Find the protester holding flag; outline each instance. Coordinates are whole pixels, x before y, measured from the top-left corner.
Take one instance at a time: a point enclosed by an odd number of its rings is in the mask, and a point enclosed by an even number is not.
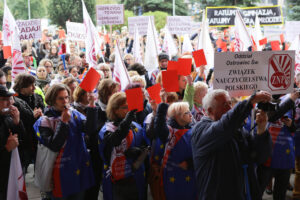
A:
[[[51,151],[58,152],[53,168],[53,187],[51,196],[56,199],[66,199],[70,198],[75,199],[84,199],[85,190],[94,185],[94,178],[90,161],[90,158],[84,142],[84,133],[86,134],[95,131],[97,115],[96,109],[94,108],[94,96],[89,93],[89,107],[87,110],[87,118],[83,115],[70,107],[69,103],[70,95],[70,91],[68,87],[62,84],[55,84],[50,87],[46,94],[46,102],[50,107],[45,111],[44,115],[33,125],[40,144],[45,146]],[[37,168],[42,166],[36,166]]]
[[[21,120],[20,119],[20,114],[17,108],[13,105],[14,101],[13,96],[12,98],[13,93],[8,92],[5,86],[0,85],[0,164],[1,162],[0,169],[0,200],[7,200],[8,180],[10,175],[11,152],[19,146],[21,151],[23,145],[24,147],[26,141],[24,137],[25,135],[25,131]]]
[[[145,155],[148,151],[147,144],[144,139],[144,135],[142,127],[133,121],[135,117],[136,110],[129,111],[125,92],[119,92],[112,95],[108,102],[106,110],[107,116],[109,120],[101,130],[99,133],[99,138],[100,142],[99,147],[99,153],[104,162],[104,174],[106,174],[103,180],[103,193],[104,199],[125,200],[129,199],[142,200],[145,196],[145,183],[146,183],[144,175],[145,169],[143,162]]]

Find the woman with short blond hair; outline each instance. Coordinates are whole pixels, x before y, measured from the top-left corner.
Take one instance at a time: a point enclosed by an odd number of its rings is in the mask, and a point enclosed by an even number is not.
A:
[[[147,144],[144,138],[143,130],[141,126],[135,122],[133,122],[136,110],[129,111],[125,92],[117,92],[110,97],[106,111],[109,122],[106,123],[99,133],[99,137],[100,143],[99,147],[100,155],[104,162],[104,173],[106,175],[103,179],[103,195],[104,199],[112,199],[110,198],[121,200],[143,200],[145,196],[145,183],[146,183],[144,175],[145,171],[144,160],[148,152]],[[112,172],[107,177],[108,172]]]

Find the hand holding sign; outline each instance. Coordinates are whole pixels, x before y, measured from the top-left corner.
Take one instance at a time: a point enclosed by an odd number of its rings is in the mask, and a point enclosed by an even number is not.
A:
[[[201,50],[195,51],[192,53],[193,55],[196,66],[197,67],[199,67],[203,65],[207,65],[207,63],[205,55],[203,49],[199,49]]]
[[[162,71],[162,80],[164,89],[168,92],[177,92],[179,91],[178,74],[176,70],[168,70],[166,71]]]
[[[88,92],[92,92],[95,88],[96,87],[101,76],[100,75],[94,68],[90,68],[90,69],[87,73],[84,79],[80,84],[79,86],[84,90]]]
[[[129,89],[125,91],[126,95],[127,102],[129,111],[133,110],[137,110],[138,112],[143,111],[144,107],[143,93],[141,88],[140,87],[138,88]]]

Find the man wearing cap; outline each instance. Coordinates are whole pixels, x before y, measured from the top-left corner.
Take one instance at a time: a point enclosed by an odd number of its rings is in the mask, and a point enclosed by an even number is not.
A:
[[[4,200],[6,199],[9,174],[10,167],[11,153],[12,150],[19,146],[20,149],[24,140],[23,135],[24,137],[24,129],[21,121],[20,120],[20,115],[18,109],[13,105],[14,101],[13,96],[12,98],[13,93],[8,92],[5,86],[0,85],[0,164],[0,200]],[[18,145],[20,141],[20,146]]]
[[[169,59],[169,55],[165,53],[160,53],[158,56],[159,68],[155,70],[152,72],[150,80],[151,80],[152,85],[155,85],[156,83],[156,79],[159,72],[162,71],[167,70],[167,67]]]

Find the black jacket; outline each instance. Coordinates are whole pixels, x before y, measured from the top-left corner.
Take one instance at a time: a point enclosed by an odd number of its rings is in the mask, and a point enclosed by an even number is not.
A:
[[[25,133],[24,128],[22,122],[20,121],[19,125],[16,126],[13,122],[12,118],[10,116],[6,115],[0,115],[0,199],[6,199],[7,188],[8,182],[9,173],[11,156],[11,152],[8,152],[5,147],[9,134],[9,129],[11,130],[12,134],[18,134],[19,146],[18,146],[20,158],[22,161],[22,154],[24,146],[24,141],[27,141],[24,139]]]
[[[253,167],[255,163],[260,164],[266,161],[271,154],[272,146],[271,138],[268,131],[260,135],[253,136],[241,128],[245,120],[250,113],[252,106],[250,101],[244,101],[239,103],[232,109],[222,116],[220,120],[216,121],[211,120],[209,117],[205,116],[193,127],[192,146],[194,165],[197,181],[197,187],[199,199],[206,199],[213,200],[222,199],[241,200],[245,199],[245,185],[243,165],[248,165],[248,173],[251,190],[253,185],[254,184],[258,184]]]
[[[33,126],[37,119],[38,118],[34,118],[33,112],[34,108],[40,108],[44,111],[44,105],[43,100],[41,96],[37,94],[34,94],[34,95],[26,97],[22,95],[20,95],[17,97],[15,97],[15,102],[14,104],[18,109],[20,113],[20,118],[23,123],[26,133],[26,138],[28,138],[27,144],[24,152],[27,156],[27,159],[24,164],[26,165],[30,164],[30,163],[35,157],[37,146],[37,139],[35,135],[35,130],[34,132]]]

